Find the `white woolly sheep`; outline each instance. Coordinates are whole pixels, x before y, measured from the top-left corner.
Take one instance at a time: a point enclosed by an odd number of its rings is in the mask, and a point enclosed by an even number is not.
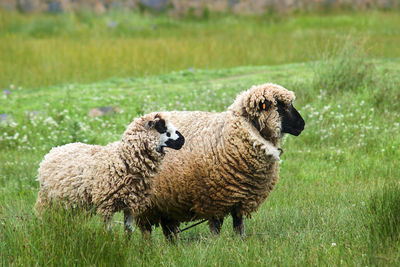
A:
[[[167,121],[162,113],[152,113],[136,119],[129,125],[123,135],[122,140],[104,146],[79,143],[73,143],[54,148],[46,155],[39,168],[38,177],[40,188],[35,208],[39,212],[55,203],[74,208],[78,207],[88,209],[97,208],[97,213],[101,214],[105,223],[111,228],[111,224],[114,213],[123,210],[125,230],[131,232],[132,228],[133,217],[139,215],[150,203],[149,197],[151,193],[153,178],[157,173],[165,154],[164,147],[168,147],[179,150],[184,143],[184,138],[171,123]]]
[[[279,141],[285,132],[298,136],[304,128],[305,122],[292,104],[295,98],[294,93],[276,84],[264,84],[258,86],[254,86],[238,95],[236,99],[226,112],[219,113],[199,112],[166,112],[165,114],[171,122],[177,125],[186,139],[185,147],[176,153],[167,153],[160,170],[154,181],[154,193],[151,197],[152,203],[149,209],[136,218],[136,222],[142,232],[150,234],[152,225],[161,224],[164,234],[167,238],[175,236],[180,232],[179,223],[207,218],[212,233],[219,234],[225,216],[231,214],[233,218],[233,226],[236,233],[245,236],[243,216],[249,217],[263,203],[278,180],[278,166],[281,150],[279,146]]]

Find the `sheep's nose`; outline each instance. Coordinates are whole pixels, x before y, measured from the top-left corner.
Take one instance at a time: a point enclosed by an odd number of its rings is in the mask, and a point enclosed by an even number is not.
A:
[[[178,131],[176,131],[176,134],[179,136],[177,140],[176,141],[176,149],[180,149],[184,144],[185,143],[185,139],[183,135]]]
[[[170,139],[165,143],[167,147],[169,147],[178,150],[184,145],[185,141],[185,139],[182,134],[178,131],[175,132],[178,137],[179,138],[175,139],[176,140]]]

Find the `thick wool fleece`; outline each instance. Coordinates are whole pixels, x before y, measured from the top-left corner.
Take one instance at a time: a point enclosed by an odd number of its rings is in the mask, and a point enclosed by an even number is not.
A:
[[[148,129],[146,123],[150,120],[154,120],[154,114],[149,114],[133,121],[128,127],[120,141],[103,146],[74,143],[54,148],[47,154],[40,165],[38,179],[41,184],[35,209],[39,211],[55,202],[63,204],[67,207],[75,207],[80,206],[87,209],[99,204],[97,211],[105,217],[111,216],[116,212],[125,209],[130,209],[134,216],[143,211],[150,203],[149,197],[151,193],[153,178],[158,171],[163,155],[155,151],[160,142],[160,134],[154,129]]]
[[[153,203],[150,209],[137,218],[137,224],[143,230],[148,230],[148,224],[158,224],[162,217],[179,222],[189,221],[199,219],[223,218],[232,211],[239,215],[249,216],[253,212],[257,210],[272,190],[278,179],[279,143],[281,124],[276,105],[277,100],[287,103],[291,103],[295,97],[293,93],[278,85],[272,84],[259,85],[239,94],[234,102],[226,112],[219,113],[197,112],[169,112],[165,113],[169,120],[179,128],[187,140],[184,147],[172,155],[167,153],[160,170],[154,181],[154,194],[152,198]],[[271,101],[272,105],[270,110],[261,114],[257,108],[259,103],[267,100]],[[257,120],[263,135],[253,125],[252,120]]]

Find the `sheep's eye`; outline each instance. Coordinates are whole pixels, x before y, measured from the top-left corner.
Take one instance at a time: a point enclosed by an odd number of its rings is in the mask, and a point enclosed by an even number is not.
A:
[[[172,135],[168,132],[166,133],[167,137],[170,137]]]
[[[266,111],[267,110],[268,110],[271,104],[271,101],[265,100],[264,102],[260,102],[259,106],[260,110]]]

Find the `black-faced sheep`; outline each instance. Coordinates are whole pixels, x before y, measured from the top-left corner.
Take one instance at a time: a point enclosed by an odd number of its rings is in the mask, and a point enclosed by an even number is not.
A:
[[[166,112],[165,114],[182,132],[186,139],[185,147],[176,153],[167,153],[160,170],[154,181],[154,193],[151,197],[153,203],[149,209],[136,218],[136,222],[142,232],[151,233],[151,225],[161,224],[164,234],[167,238],[179,234],[179,223],[202,219],[207,219],[212,233],[218,234],[222,225],[224,216],[232,214],[234,231],[245,237],[243,216],[248,216],[259,208],[278,180],[278,166],[281,150],[279,146],[279,140],[286,133],[298,136],[304,128],[305,122],[297,110],[293,107],[294,93],[276,84],[264,84],[258,86],[254,86],[238,95],[236,99],[226,112],[219,113],[197,112]]]
[[[115,212],[124,210],[125,231],[132,231],[133,218],[142,212],[150,203],[149,197],[151,193],[153,180],[158,171],[165,154],[164,147],[168,147],[179,150],[184,143],[184,138],[171,123],[167,121],[162,113],[152,113],[136,119],[129,125],[123,135],[122,140],[104,146],[79,143],[73,143],[54,148],[46,155],[39,168],[38,177],[40,188],[35,208],[39,213],[45,208],[56,202],[67,207],[88,209],[97,208],[97,212],[103,216],[104,222],[111,227],[110,223]]]

